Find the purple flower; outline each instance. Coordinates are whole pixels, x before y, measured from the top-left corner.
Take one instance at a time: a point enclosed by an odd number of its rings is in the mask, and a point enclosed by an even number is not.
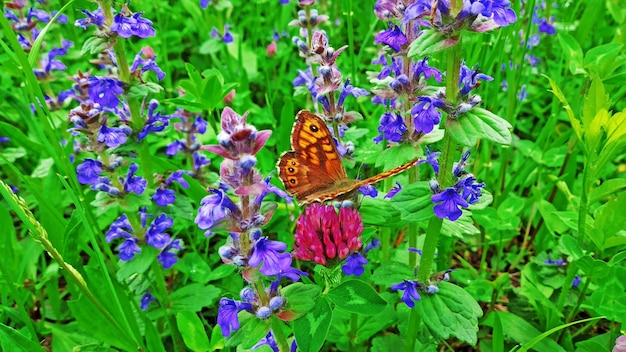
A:
[[[210,1],[211,0],[200,0],[200,5],[202,9],[206,9]]]
[[[397,291],[399,290],[404,291],[401,300],[410,308],[414,308],[415,302],[420,300],[421,298],[417,290],[420,286],[419,282],[412,280],[403,280],[403,282],[396,284],[392,285],[391,288],[392,290]]]
[[[179,151],[184,150],[186,146],[184,142],[180,141],[175,141],[167,145],[165,154],[170,157],[176,155]]]
[[[378,131],[380,135],[374,138],[373,141],[378,144],[384,139],[390,142],[400,142],[402,139],[404,133],[406,132],[407,128],[403,118],[399,114],[390,112],[385,112],[381,117],[379,123]]]
[[[153,297],[149,291],[145,291],[147,292],[142,296],[141,301],[140,307],[142,310],[146,310],[148,307],[150,302],[156,301],[156,299],[154,296]]]
[[[138,134],[137,140],[140,141],[148,135],[148,133],[155,132],[159,132],[163,130],[169,123],[170,115],[163,115],[159,112],[154,113],[159,105],[158,101],[152,99],[148,106],[148,114],[146,123],[143,128]]]
[[[126,17],[121,13],[119,13],[114,16],[114,20],[111,25],[110,30],[117,33],[120,37],[125,38],[130,38],[133,34],[132,26],[135,21],[132,17],[130,18]]]
[[[434,205],[434,211],[436,216],[442,219],[447,217],[451,221],[455,221],[462,215],[462,211],[459,208],[459,206],[467,208],[469,205],[465,199],[460,196],[455,188],[446,188],[443,192],[436,194],[431,197],[431,201],[434,203],[442,203]]]
[[[343,106],[344,101],[347,96],[350,95],[355,96],[353,97],[357,98],[360,96],[366,96],[370,94],[365,89],[353,87],[353,86],[349,84],[351,80],[347,79],[346,80],[343,87],[341,91],[336,105],[339,106]]]
[[[155,35],[155,31],[152,25],[152,21],[140,17],[143,12],[139,12],[132,15],[134,21],[131,25],[132,34],[138,37],[143,38],[151,37]]]
[[[554,26],[544,18],[543,18],[538,26],[539,32],[544,33],[546,33],[548,35],[552,35],[556,34],[556,30]]]
[[[246,310],[252,312],[252,307],[250,303],[244,302],[239,302],[231,299],[223,298],[220,301],[220,306],[218,310],[217,324],[221,327],[223,336],[225,337],[229,337],[232,331],[238,330],[240,326],[238,319],[238,313],[242,310]]]
[[[138,164],[132,163],[129,167],[126,178],[119,178],[121,183],[124,184],[124,190],[128,193],[133,192],[137,194],[142,194],[148,182],[140,176],[135,176],[135,174],[138,169]]]
[[[429,67],[427,62],[428,58],[426,57],[413,65],[413,73],[414,77],[418,77],[422,73],[426,79],[431,78],[429,77],[434,77],[437,82],[441,82],[442,78],[441,72],[435,68]]]
[[[492,81],[494,78],[484,74],[478,72],[476,64],[472,70],[463,62],[461,65],[461,70],[459,80],[459,90],[461,95],[466,95],[474,88],[478,87],[479,83],[478,80]]]
[[[424,96],[420,96],[412,108],[411,113],[414,119],[415,128],[417,132],[422,132],[425,134],[429,133],[434,129],[434,125],[439,123],[441,118],[441,112],[436,109],[444,106],[444,103],[440,99]]]
[[[97,141],[104,144],[110,148],[116,148],[122,144],[126,143],[128,134],[132,133],[132,131],[129,127],[125,126],[119,127],[108,127],[105,120],[98,132],[97,137]]]
[[[88,158],[84,160],[81,164],[77,166],[76,170],[77,174],[77,178],[80,184],[93,184],[97,182],[98,178],[102,171],[102,163],[97,160]]]
[[[164,269],[168,269],[174,265],[178,260],[176,252],[183,249],[182,242],[180,239],[174,239],[164,248],[158,256],[157,259],[162,265]]]
[[[363,251],[363,253],[364,255],[368,253],[371,250],[380,247],[380,241],[376,238],[372,238],[371,242],[367,244],[367,245]]]
[[[266,345],[274,352],[279,352],[280,350],[271,330],[270,330],[267,335],[263,338],[251,348],[251,350],[255,350],[259,348],[264,345]],[[281,0],[281,4],[283,1],[285,0]],[[287,4],[288,4],[288,0],[287,0]]]
[[[473,204],[477,202],[482,194],[481,189],[486,185],[483,183],[476,183],[476,178],[472,174],[458,181],[455,187],[461,191],[462,198],[466,200],[469,204]]]
[[[613,352],[626,352],[626,335],[624,335],[617,337],[617,339],[615,341],[615,345],[612,351]]]
[[[165,77],[165,74],[156,63],[156,56],[152,55],[147,55],[145,51],[152,52],[152,50],[148,50],[144,47],[135,57],[133,63],[130,69],[133,72],[141,68],[141,72],[144,73],[148,71],[152,71],[156,74],[159,81]],[[142,52],[146,56],[146,60],[142,58]]]
[[[402,190],[402,187],[400,183],[396,181],[396,187],[394,187],[385,195],[383,199],[389,199],[393,198],[396,194]]]
[[[292,261],[291,254],[283,252],[281,253],[278,252],[283,251],[288,247],[285,243],[277,241],[269,241],[266,237],[262,237],[255,243],[252,254],[249,259],[248,264],[252,267],[257,267],[262,262],[263,264],[260,270],[261,273],[267,276],[277,275],[284,268],[290,267]]]
[[[427,148],[426,151],[426,159],[418,161],[417,165],[418,164],[425,163],[429,163],[433,169],[434,172],[437,176],[439,172],[439,164],[437,159],[441,152],[431,152],[429,148]]]
[[[237,211],[236,206],[226,195],[221,189],[211,189],[212,194],[204,197],[201,201],[201,205],[198,211],[198,213],[194,221],[200,229],[207,230],[204,236],[211,236],[211,231],[218,223]]]
[[[141,250],[137,244],[137,238],[131,237],[126,239],[117,247],[118,253],[119,251],[119,256],[122,261],[128,261],[134,258],[135,254],[141,252]]]
[[[51,70],[65,70],[66,66],[60,61],[55,59],[57,57],[62,56],[67,54],[69,48],[73,46],[73,42],[66,40],[62,40],[62,48],[54,48],[49,51],[48,54],[41,59],[41,69],[35,69],[33,70],[38,79],[49,77]]]
[[[162,206],[166,206],[174,203],[176,199],[176,195],[174,190],[167,189],[162,187],[159,187],[151,198],[157,205]]]
[[[104,107],[108,107],[112,109],[117,109],[120,100],[117,95],[121,95],[124,91],[122,82],[114,78],[106,77],[101,77],[91,76],[89,79],[89,83],[88,94],[90,99],[95,103],[99,104]]]
[[[150,226],[146,232],[146,243],[158,249],[162,248],[170,242],[170,235],[164,232],[171,227],[173,223],[173,219],[168,217],[164,214],[161,214],[153,220]]]
[[[223,43],[230,44],[233,42],[233,37],[229,30],[230,25],[229,24],[225,24],[223,34],[220,34],[217,28],[213,27],[211,32],[210,35],[212,38],[221,39],[221,40],[225,42]]]
[[[374,198],[376,198],[378,194],[378,190],[372,185],[367,185],[360,187],[359,190],[364,196],[368,196]]]
[[[576,275],[573,280],[572,283],[572,287],[578,287],[580,285],[581,281],[581,277],[578,275]]]
[[[364,266],[369,262],[361,254],[357,252],[353,252],[347,257],[345,262],[343,266],[342,265],[342,270],[345,275],[350,275],[359,276],[364,273]]]
[[[385,44],[392,48],[394,51],[399,52],[403,45],[407,44],[408,40],[402,31],[396,24],[390,23],[389,29],[382,31],[376,35],[375,39],[375,43],[380,44]]]
[[[551,265],[562,266],[566,265],[566,261],[562,259],[554,260],[549,259],[544,261],[544,264]]]
[[[95,25],[100,28],[102,28],[104,24],[104,16],[101,8],[98,9],[92,13],[92,12],[85,10],[80,11],[88,17],[81,19],[75,21],[75,26],[85,29],[90,25]]]

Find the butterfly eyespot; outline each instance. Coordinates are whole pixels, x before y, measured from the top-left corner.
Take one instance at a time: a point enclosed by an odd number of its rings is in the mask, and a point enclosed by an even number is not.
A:
[[[294,160],[293,162],[292,160],[291,165],[296,166],[297,164]]]
[[[298,181],[294,178],[290,178],[289,181],[291,184],[295,185],[297,182]]]
[[[313,125],[311,125],[310,128],[311,131],[314,132],[318,132],[319,130],[319,128],[317,126]]]
[[[290,168],[289,166],[288,171],[291,173],[295,172],[295,169],[291,167]]]

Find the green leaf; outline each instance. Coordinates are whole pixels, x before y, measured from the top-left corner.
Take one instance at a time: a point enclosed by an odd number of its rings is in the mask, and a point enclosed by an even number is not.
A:
[[[442,281],[439,285],[439,292],[432,294],[422,294],[420,301],[417,302],[415,307],[418,311],[428,329],[437,338],[446,339],[453,335],[460,340],[473,345],[477,344],[478,317],[482,316],[482,310],[473,297],[462,288],[448,282]]]
[[[212,306],[218,299],[222,292],[219,288],[212,286],[204,286],[200,284],[189,284],[173,292],[170,297],[171,301],[171,312],[175,313],[183,311],[187,311],[198,312],[204,307]]]
[[[440,31],[426,29],[421,32],[420,39],[413,41],[409,47],[408,54],[409,58],[417,58],[422,59],[422,58],[447,49],[457,44],[459,40],[459,36],[449,37],[444,36]]]
[[[626,268],[619,266],[613,266],[604,280],[597,282],[600,287],[591,296],[591,303],[595,311],[599,314],[605,315],[607,319],[618,322],[622,324],[626,323],[626,296],[624,293],[626,289],[625,280],[626,282]]]
[[[298,344],[298,349],[305,352],[310,351],[319,351],[324,343],[330,327],[333,313],[330,305],[325,297],[320,297],[313,308],[302,317],[294,321],[294,334]]]
[[[110,321],[105,318],[90,300],[83,295],[77,300],[67,302],[73,316],[80,325],[80,327],[92,336],[105,343],[114,346],[123,350],[137,350],[138,347],[127,334],[121,334],[116,326],[113,326]]]
[[[526,343],[532,340],[542,334],[539,330],[529,323],[527,319],[524,319],[512,313],[498,311],[492,313],[489,318],[490,318],[483,323],[490,326],[494,326],[493,317],[497,315],[501,322],[503,334],[519,344]],[[536,343],[534,349],[538,351],[565,352],[565,350],[554,341],[550,339],[542,339]]]
[[[601,260],[597,259],[593,259],[590,255],[586,255],[574,261],[573,261],[583,272],[587,276],[592,279],[592,282],[601,283],[606,278],[608,274],[610,269],[609,265],[605,262]]]
[[[157,249],[151,246],[147,246],[130,261],[120,261],[120,267],[117,273],[117,279],[121,282],[130,277],[134,275],[142,274],[148,270],[150,266],[156,259],[159,253]]]
[[[187,347],[188,348],[194,351],[206,351],[210,350],[210,344],[202,322],[196,313],[188,311],[182,311],[176,314],[176,321],[178,329],[182,336],[184,342]]]
[[[375,270],[370,279],[371,279],[374,284],[389,287],[394,284],[399,283],[405,280],[411,279],[415,277],[414,269],[402,262],[392,261],[383,261]]]
[[[18,331],[6,325],[0,323],[0,350],[5,351],[43,351],[44,349],[37,343],[29,339]]]
[[[559,240],[561,246],[565,251],[566,254],[572,256],[574,261],[582,257],[584,253],[577,240],[570,235],[562,235]]]
[[[451,119],[447,121],[447,127],[455,140],[462,145],[469,147],[473,146],[481,139],[485,139],[503,145],[511,145],[511,135],[510,130],[512,127],[510,123],[501,117],[481,108],[476,107],[464,114],[453,120]]]
[[[564,52],[564,57],[568,59],[569,67],[570,72],[574,75],[587,73],[583,66],[583,53],[582,49],[576,39],[572,36],[563,31],[559,31],[557,34],[557,37],[562,48]]]
[[[397,166],[401,165],[416,158],[416,152],[415,148],[410,145],[406,144],[402,144],[398,146],[393,148],[388,148],[382,151],[377,152],[378,157],[375,164],[378,168],[382,166],[385,171],[392,169]]]
[[[592,190],[589,194],[589,205],[594,203],[615,195],[620,191],[626,188],[626,179],[620,178],[613,179],[609,179],[602,182],[602,184]]]
[[[322,290],[317,286],[312,284],[306,284],[298,282],[281,288],[281,295],[288,301],[283,311],[284,313],[288,312],[289,316],[287,318],[291,320],[299,318],[315,306],[316,299]]]
[[[354,313],[366,315],[374,315],[383,311],[386,307],[387,303],[371,286],[360,280],[349,280],[334,288],[328,292],[327,296],[336,306],[347,311]]]
[[[558,86],[555,81],[554,81],[549,77],[544,75],[549,81],[551,88],[551,92],[558,98],[567,114],[570,122],[578,138],[582,143],[583,139],[583,132],[582,127],[580,121],[576,117],[571,107],[566,98]]]
[[[626,212],[623,210],[626,209],[626,192],[623,192],[616,197],[612,198],[601,208],[597,211],[594,224],[595,231],[603,234],[603,238],[601,250],[605,249],[607,241],[616,236],[618,232],[623,230],[626,222]]]
[[[610,43],[608,44],[600,45],[593,47],[586,52],[583,62],[585,68],[589,69],[589,71],[596,73],[599,77],[604,78],[612,72],[618,67],[619,57],[623,47],[623,44],[619,43]]]
[[[240,324],[240,328],[233,333],[226,341],[226,346],[231,347],[240,346],[244,348],[249,349],[265,337],[270,330],[271,324],[271,319],[266,319],[262,320],[251,314],[246,311],[241,311],[238,316]]]
[[[400,212],[394,208],[392,202],[379,198],[363,197],[363,198],[359,212],[361,214],[364,224],[368,225],[390,227],[399,227],[404,225],[405,223],[397,220],[400,218]]]
[[[409,222],[424,222],[434,217],[433,204],[431,200],[432,194],[428,181],[420,181],[407,186],[395,196],[391,205],[394,209],[400,211],[402,220]]]

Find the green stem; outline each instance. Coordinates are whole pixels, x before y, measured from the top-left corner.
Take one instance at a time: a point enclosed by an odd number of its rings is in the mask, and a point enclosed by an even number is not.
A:
[[[418,227],[417,222],[409,222],[407,230],[407,234],[409,247],[415,248],[417,247]],[[409,184],[417,183],[417,168],[414,167],[408,170]],[[417,253],[410,251],[409,254],[409,267],[415,268],[417,264]]]
[[[176,323],[175,318],[171,313],[169,309],[170,305],[169,293],[165,284],[165,279],[161,265],[158,261],[153,261],[152,266],[152,270],[155,276],[155,281],[157,292],[157,296],[159,299],[170,329],[170,333],[173,341],[174,351],[181,352],[185,351],[185,345],[180,332]]]
[[[415,351],[415,345],[417,340],[418,328],[422,319],[415,308],[413,308],[410,312],[409,318],[409,322],[406,334],[405,346],[404,351],[407,352],[411,352]]]
[[[589,164],[589,160],[590,159],[586,158],[583,171],[582,186],[580,200],[578,226],[578,242],[580,246],[582,243],[586,237],[586,221],[588,209],[588,193]]]
[[[418,272],[418,281],[423,282],[427,282],[431,272],[433,264],[435,252],[438,244],[443,220],[437,217],[433,217],[429,221],[426,233],[420,265]],[[442,148],[440,162],[440,171],[438,177],[438,182],[441,188],[444,189],[452,185],[452,171],[456,155],[456,143],[451,136],[450,132],[446,131],[442,144]],[[448,51],[447,55],[446,98],[454,107],[458,94],[458,83],[460,72],[460,54],[461,42]]]

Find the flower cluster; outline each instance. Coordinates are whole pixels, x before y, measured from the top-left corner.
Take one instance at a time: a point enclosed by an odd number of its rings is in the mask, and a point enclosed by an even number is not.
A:
[[[128,261],[134,258],[136,254],[141,252],[140,244],[145,244],[153,247],[159,250],[158,260],[165,269],[169,268],[177,262],[176,252],[183,249],[183,244],[181,239],[173,238],[166,232],[173,224],[173,219],[163,214],[161,214],[152,220],[148,227],[147,221],[152,215],[146,213],[146,209],[142,208],[139,213],[140,223],[140,229],[136,221],[131,222],[125,214],[121,216],[112,223],[109,230],[106,234],[106,241],[110,242],[118,238],[124,239],[117,248],[121,260]]]
[[[415,280],[404,280],[398,284],[394,284],[391,286],[391,290],[396,291],[403,291],[401,299],[409,308],[413,308],[415,306],[415,302],[419,301],[421,298],[419,291],[429,294],[434,294],[440,291],[438,285],[440,281],[449,281],[452,270],[448,270],[433,276],[428,280],[428,283],[421,283]]]
[[[210,194],[203,198],[195,220],[199,228],[206,231],[205,235],[210,236],[216,231],[224,230],[229,232],[227,243],[220,247],[218,252],[224,263],[235,265],[242,270],[243,278],[254,288],[246,288],[242,293],[243,303],[223,297],[218,314],[218,323],[222,328],[223,336],[230,336],[230,331],[239,329],[237,313],[243,309],[255,315],[260,319],[265,319],[275,312],[281,318],[279,312],[284,302],[277,291],[283,277],[297,282],[304,273],[292,267],[292,256],[286,252],[287,245],[278,241],[274,241],[263,235],[261,228],[271,219],[275,205],[263,202],[267,195],[272,193],[291,202],[286,193],[271,185],[268,178],[263,178],[255,166],[257,162],[256,155],[265,144],[271,134],[270,130],[257,131],[255,127],[246,122],[247,114],[239,115],[227,106],[222,112],[221,130],[217,137],[218,145],[203,146],[202,149],[218,154],[224,158],[220,166],[220,188],[209,188]],[[257,291],[265,284],[262,276],[272,279],[270,288],[261,292]],[[231,191],[239,199],[236,203],[228,195]]]
[[[431,198],[432,202],[436,204],[434,208],[435,215],[440,218],[447,218],[451,221],[456,221],[462,214],[460,207],[464,208],[468,208],[470,204],[477,203],[481,195],[481,190],[484,186],[484,183],[477,183],[476,179],[472,174],[468,173],[464,170],[464,166],[470,156],[470,152],[466,151],[462,156],[460,161],[454,165],[453,172],[454,182],[454,186],[441,190],[436,180],[431,180],[431,189],[434,194]],[[439,169],[437,164],[436,170]]]
[[[363,230],[362,218],[356,209],[341,207],[338,212],[334,207],[320,204],[313,204],[305,209],[304,214],[297,220],[294,250],[294,256],[300,260],[311,261],[324,266],[328,265],[330,261],[336,262],[347,258],[346,263],[343,267],[344,273],[348,275],[359,275],[363,273],[363,266],[368,262],[358,251],[362,246],[362,239],[359,237]]]

